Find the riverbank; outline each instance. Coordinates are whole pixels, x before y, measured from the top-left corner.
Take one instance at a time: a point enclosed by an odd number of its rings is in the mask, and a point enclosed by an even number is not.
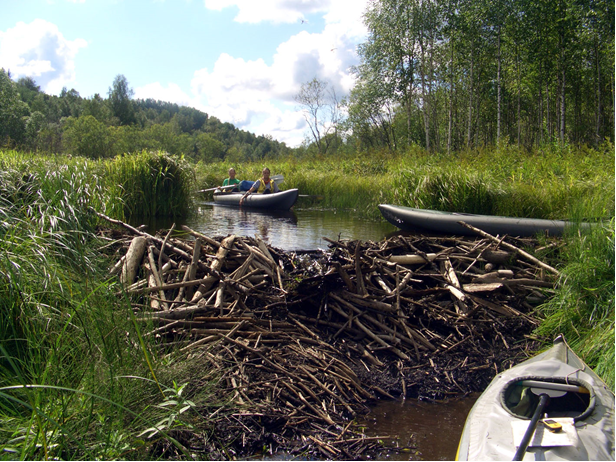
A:
[[[580,149],[569,146],[548,145],[530,153],[511,146],[494,149],[476,150],[448,155],[427,153],[419,149],[410,149],[404,153],[371,152],[350,157],[341,156],[277,161],[260,161],[235,165],[223,163],[199,164],[195,167],[196,181],[200,190],[219,185],[226,176],[229,167],[235,167],[239,179],[257,180],[264,165],[268,166],[274,174],[284,174],[283,189],[298,188],[302,194],[320,197],[314,205],[324,208],[353,210],[360,215],[374,219],[381,219],[377,204],[386,203],[411,207],[478,214],[573,220],[608,220],[614,216],[615,193],[614,184],[614,145],[607,143],[597,150]]]

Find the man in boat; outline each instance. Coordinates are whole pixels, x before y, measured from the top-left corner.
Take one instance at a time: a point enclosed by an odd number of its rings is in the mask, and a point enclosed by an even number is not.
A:
[[[228,172],[229,177],[223,181],[223,187],[227,186],[236,185],[238,185],[236,187],[232,188],[227,188],[223,189],[224,191],[229,192],[238,192],[239,190],[239,186],[240,182],[241,181],[236,178],[236,172],[234,168],[230,168]]]
[[[265,167],[262,172],[262,177],[254,183],[248,191],[244,195],[240,200],[240,205],[242,205],[245,198],[249,195],[256,191],[259,194],[264,194],[275,193],[280,191],[277,184],[270,178],[270,168]]]

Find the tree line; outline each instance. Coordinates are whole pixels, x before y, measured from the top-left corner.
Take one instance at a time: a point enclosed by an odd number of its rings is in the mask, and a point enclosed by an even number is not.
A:
[[[0,147],[13,147],[27,150],[52,153],[64,153],[94,158],[112,157],[121,154],[146,150],[162,150],[171,154],[182,155],[193,161],[209,162],[226,159],[232,161],[254,161],[266,158],[275,158],[287,155],[291,148],[267,136],[257,136],[196,109],[175,104],[151,99],[133,99],[133,92],[124,76],[120,74],[115,78],[106,99],[97,94],[90,98],[82,98],[77,91],[64,88],[58,96],[45,94],[31,77],[23,77],[14,82],[7,71],[0,69]]]
[[[528,148],[554,141],[596,145],[607,139],[614,140],[614,2],[610,0],[372,0],[365,14],[365,23],[369,31],[368,39],[359,47],[360,63],[354,70],[358,81],[347,102],[348,115],[346,126],[364,145],[396,148],[416,143],[431,151],[451,151],[506,142]]]
[[[527,149],[555,142],[595,146],[614,139],[614,87],[615,83],[614,2],[607,0],[371,0],[363,18],[369,35],[358,48],[359,64],[352,69],[357,81],[347,98],[339,98],[332,83],[309,75],[295,98],[309,128],[303,146],[292,149],[268,136],[257,136],[195,109],[155,100],[135,100],[125,76],[117,75],[105,99],[98,94],[83,99],[77,91],[63,89],[59,96],[46,95],[29,76],[12,81],[7,71],[0,70],[0,146],[11,145],[33,150],[74,153],[90,157],[104,157],[146,149],[161,150],[206,162],[225,159],[234,162],[293,156],[351,153],[375,149],[403,150],[415,145],[432,152],[448,152],[507,144]]]

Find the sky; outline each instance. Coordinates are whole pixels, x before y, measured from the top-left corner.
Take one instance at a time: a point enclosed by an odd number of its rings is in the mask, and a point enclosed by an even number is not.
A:
[[[244,130],[260,135],[267,135],[292,147],[298,146],[308,134],[308,128],[295,98],[303,84],[317,78],[335,89],[338,98],[347,95],[355,83],[350,67],[359,64],[356,47],[367,38],[362,16],[370,0],[0,0],[0,67],[11,72],[11,78],[32,77],[45,93],[58,95],[64,87],[75,90],[86,99],[98,94],[106,98],[116,76],[124,75],[134,92],[134,98],[151,98],[196,108]]]

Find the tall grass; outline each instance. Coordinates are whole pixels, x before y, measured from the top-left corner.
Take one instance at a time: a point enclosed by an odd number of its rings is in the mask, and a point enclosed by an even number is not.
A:
[[[186,216],[191,209],[191,199],[194,187],[194,174],[188,163],[181,158],[174,157],[162,152],[155,153],[147,151],[119,156],[106,163],[106,176],[112,189],[112,196],[122,201],[122,215],[126,217],[137,216],[141,217],[180,216]],[[117,208],[117,203],[114,203],[116,215],[120,212]]]
[[[0,154],[0,457],[14,459],[140,459],[153,457],[156,442],[162,438],[185,450],[169,433],[170,428],[187,425],[186,416],[194,413],[195,403],[186,400],[181,386],[165,386],[170,377],[157,371],[159,364],[151,361],[150,343],[141,333],[128,300],[116,295],[121,290],[116,280],[108,275],[109,259],[99,250],[110,243],[96,235],[98,220],[91,207],[101,210],[113,202],[104,165],[75,158],[38,157],[9,151]]]
[[[197,184],[201,189],[222,184],[229,166],[235,167],[240,179],[257,179],[264,164],[271,168],[273,174],[284,174],[283,188],[299,188],[301,194],[324,196],[319,203],[321,207],[354,210],[366,217],[380,219],[377,204],[387,203],[448,211],[555,219],[591,219],[610,218],[614,212],[614,151],[612,143],[607,143],[598,150],[551,146],[530,154],[506,145],[498,150],[477,150],[450,155],[426,153],[418,149],[411,149],[402,155],[379,152],[349,157],[330,157],[302,160],[287,160],[231,165],[227,163],[201,164],[196,167]]]
[[[567,263],[561,269],[556,295],[540,308],[545,318],[538,330],[538,334],[552,338],[560,333],[564,334],[569,343],[606,382],[614,391],[615,381],[615,366],[616,362],[614,342],[615,304],[615,237],[614,218],[610,223],[593,229],[589,232],[567,241],[564,258]]]

